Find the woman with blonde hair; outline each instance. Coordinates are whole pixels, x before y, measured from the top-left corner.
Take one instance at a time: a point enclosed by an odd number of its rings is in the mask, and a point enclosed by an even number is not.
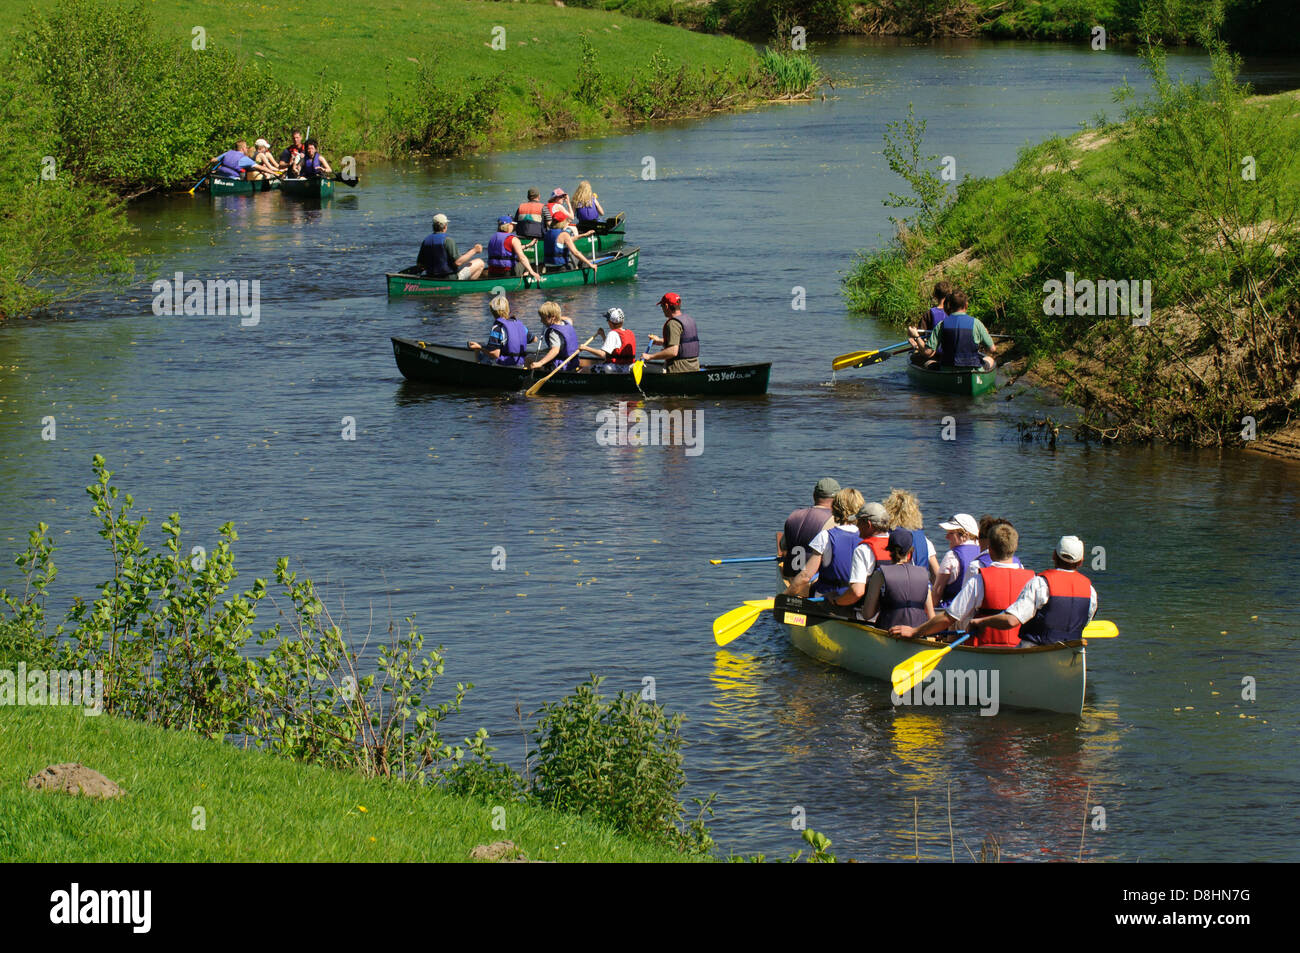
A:
[[[928,569],[932,581],[939,574],[939,563],[936,549],[923,532],[923,522],[917,499],[912,493],[901,489],[891,488],[890,494],[883,504],[889,521],[889,529],[902,528],[911,532],[913,536],[912,563]]]
[[[605,214],[588,180],[582,180],[579,184],[572,197],[572,207],[580,230],[584,230],[594,228]]]
[[[843,488],[832,497],[831,512],[834,525],[818,533],[808,545],[809,554],[804,567],[786,591],[787,595],[806,596],[812,588],[817,595],[837,597],[849,589],[854,549],[861,543],[856,517],[864,502],[864,496],[854,488]]]

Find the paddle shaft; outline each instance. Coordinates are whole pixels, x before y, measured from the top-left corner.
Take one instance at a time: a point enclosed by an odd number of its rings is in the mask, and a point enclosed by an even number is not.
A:
[[[739,557],[710,560],[711,564],[717,565],[745,563],[768,562],[778,560],[780,556],[764,556],[762,557]]]
[[[580,353],[580,349],[575,351],[541,380],[527,390],[525,396],[535,396],[544,384],[553,376],[561,370]],[[583,345],[588,345],[596,338],[597,334],[593,334]]]

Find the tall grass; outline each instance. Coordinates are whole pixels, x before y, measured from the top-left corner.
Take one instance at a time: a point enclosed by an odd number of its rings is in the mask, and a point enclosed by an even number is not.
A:
[[[769,81],[778,96],[804,96],[821,81],[822,74],[815,61],[806,53],[769,48],[764,49],[759,59],[759,70]]]

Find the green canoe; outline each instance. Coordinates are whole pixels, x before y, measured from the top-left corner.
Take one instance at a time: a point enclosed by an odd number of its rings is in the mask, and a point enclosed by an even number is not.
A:
[[[280,188],[281,181],[273,179],[262,179],[254,180],[211,177],[208,181],[208,188],[211,196],[224,195],[237,195],[271,191]]]
[[[589,258],[593,259],[600,254],[622,246],[625,241],[625,235],[620,226],[619,230],[575,239],[575,244],[578,250]],[[536,268],[544,252],[544,242],[540,239],[524,252],[531,262]]]
[[[909,377],[922,388],[934,392],[967,396],[977,396],[992,390],[996,383],[996,372],[962,368],[931,369],[908,363],[907,370]]]
[[[321,177],[310,177],[308,178],[284,178],[279,181],[279,190],[284,194],[303,198],[320,199],[332,197],[334,193],[334,180]]]
[[[639,247],[626,251],[620,251],[607,260],[597,260],[598,269],[577,268],[564,271],[544,273],[540,284],[529,277],[485,277],[473,280],[437,279],[402,273],[387,273],[388,296],[433,295],[448,295],[491,292],[495,289],[511,292],[537,287],[546,290],[558,287],[601,284],[634,278],[636,274],[639,258]]]

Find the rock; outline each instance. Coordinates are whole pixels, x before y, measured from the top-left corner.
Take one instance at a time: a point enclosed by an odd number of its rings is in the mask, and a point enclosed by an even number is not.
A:
[[[499,862],[504,861],[510,862],[522,859],[522,853],[512,841],[505,840],[486,845],[478,845],[470,851],[470,859],[477,861]]]
[[[27,781],[26,787],[37,790],[50,790],[96,798],[109,798],[121,796],[124,792],[116,784],[100,773],[79,763],[63,763],[48,766]]]

